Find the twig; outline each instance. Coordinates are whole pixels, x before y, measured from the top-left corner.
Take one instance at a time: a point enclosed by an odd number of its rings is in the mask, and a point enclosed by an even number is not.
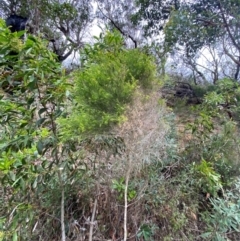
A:
[[[66,241],[65,223],[64,222],[64,197],[65,199],[64,194],[65,194],[64,192],[64,188],[61,172],[61,170],[58,171],[59,182],[60,180],[61,192],[61,227],[62,237],[62,241]]]
[[[11,222],[13,217],[14,212],[16,211],[19,206],[23,204],[24,203],[19,203],[13,210],[10,214],[9,217],[8,225],[10,225]]]
[[[129,179],[131,166],[130,164],[126,175],[125,189],[124,192],[124,204],[125,202],[124,209],[124,237],[123,241],[126,241],[127,239],[127,214],[128,202],[127,198],[128,188]],[[131,159],[130,162],[131,164]]]
[[[96,197],[94,204],[94,206],[91,219],[90,226],[89,237],[89,241],[92,241],[93,229],[95,216],[97,204],[97,199]]]
[[[62,237],[62,241],[66,241],[65,227],[64,218],[64,189],[62,186],[61,199],[61,223]]]

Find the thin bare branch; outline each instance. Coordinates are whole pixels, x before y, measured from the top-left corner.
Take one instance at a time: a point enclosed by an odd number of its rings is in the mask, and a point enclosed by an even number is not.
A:
[[[89,241],[92,241],[93,231],[94,222],[96,210],[97,204],[97,199],[96,197],[94,204],[92,215],[91,220],[89,234]]]
[[[126,241],[127,239],[127,234],[128,236],[127,229],[127,218],[128,202],[127,196],[128,192],[128,186],[130,174],[131,168],[131,157],[128,158],[130,158],[129,161],[129,165],[128,170],[126,176],[125,188],[124,193],[124,239],[122,240]]]
[[[234,37],[231,32],[230,27],[226,19],[222,6],[221,1],[219,0],[219,6],[222,17],[224,24],[225,27],[232,42],[235,47],[240,51],[240,47],[237,42],[236,42]]]
[[[129,34],[124,32],[112,18],[106,15],[100,7],[98,4],[98,8],[103,15],[103,16],[107,18],[111,23],[123,36],[127,37],[132,40],[133,44],[134,42],[134,47],[137,48],[138,44],[136,40]]]

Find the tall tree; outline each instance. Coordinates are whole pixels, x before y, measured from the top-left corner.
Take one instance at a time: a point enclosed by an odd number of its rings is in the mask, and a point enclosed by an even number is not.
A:
[[[86,34],[86,30],[93,20],[93,12],[92,1],[85,0],[81,1],[73,0],[18,0],[20,1],[12,0],[5,0],[0,3],[0,7],[3,17],[7,17],[10,13],[14,12],[25,17],[29,17],[29,24],[31,33],[40,34],[45,38],[50,41],[51,45],[59,60],[62,61],[66,59],[70,55],[84,45],[84,37]]]
[[[177,10],[179,8],[180,2],[179,0],[136,0],[136,4],[138,8],[138,9],[133,19],[135,23],[143,22],[145,33],[146,35],[159,34],[170,15],[170,14],[173,10]]]
[[[142,38],[142,28],[140,25],[136,24],[133,23],[133,17],[136,12],[137,7],[134,1],[130,2],[126,0],[115,1],[107,0],[97,0],[98,17],[106,23],[109,27],[113,29],[117,29],[122,35],[130,46],[135,46],[133,47],[137,48]]]
[[[233,0],[229,1],[225,0],[213,0],[209,1],[201,0],[197,2],[183,3],[178,11],[172,12],[170,19],[165,28],[165,46],[168,51],[170,51],[179,47],[185,50],[185,55],[190,61],[203,47],[208,46],[218,48],[225,54],[235,67],[235,72],[232,78],[238,79],[240,62],[239,60],[240,52],[240,41],[239,34],[240,30],[239,19],[240,13],[239,8],[240,4],[240,0]],[[191,64],[193,66],[192,61]]]

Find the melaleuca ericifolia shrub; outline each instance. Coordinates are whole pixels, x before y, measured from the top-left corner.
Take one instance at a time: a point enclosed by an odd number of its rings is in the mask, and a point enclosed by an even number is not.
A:
[[[71,114],[65,119],[60,120],[64,137],[70,137],[70,138],[81,133],[103,130],[111,125],[122,121],[126,104],[130,102],[132,98],[134,90],[139,86],[146,88],[150,88],[156,77],[156,69],[152,57],[138,49],[130,50],[125,49],[123,39],[118,32],[108,32],[104,35],[100,35],[97,39],[97,43],[92,46],[88,45],[81,54],[81,60],[83,68],[75,73],[74,77],[73,98],[74,104],[71,110]]]

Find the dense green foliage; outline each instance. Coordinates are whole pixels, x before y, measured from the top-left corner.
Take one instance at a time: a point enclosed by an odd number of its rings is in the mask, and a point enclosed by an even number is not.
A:
[[[4,25],[2,19],[0,23],[1,55],[1,85],[8,93],[11,89],[11,95],[1,92],[1,97],[0,104],[1,108],[0,121],[1,125],[0,130],[1,134],[0,147],[0,172],[1,182],[5,189],[4,193],[2,189],[1,208],[1,231],[3,235],[3,240],[16,240],[23,239],[28,240],[32,238],[29,230],[33,228],[37,220],[42,214],[44,207],[47,208],[49,204],[45,200],[46,196],[42,193],[49,192],[52,188],[52,186],[57,179],[61,184],[61,175],[58,176],[63,159],[58,156],[61,151],[59,148],[58,133],[56,124],[56,120],[61,114],[67,85],[65,79],[64,72],[60,64],[56,61],[56,57],[52,52],[48,50],[45,43],[36,37],[29,35],[24,42],[18,37],[24,33],[11,33]],[[12,57],[13,52],[14,60]]]
[[[209,240],[209,239],[218,241],[221,240],[227,240],[227,236],[226,234],[230,229],[233,233],[234,231],[239,232],[239,218],[240,220],[239,211],[239,178],[231,191],[227,191],[224,199],[219,198],[213,199],[210,200],[212,205],[213,205],[213,211],[211,215],[206,214],[204,218],[207,224],[208,228],[207,232],[203,233],[202,236],[205,240]]]

